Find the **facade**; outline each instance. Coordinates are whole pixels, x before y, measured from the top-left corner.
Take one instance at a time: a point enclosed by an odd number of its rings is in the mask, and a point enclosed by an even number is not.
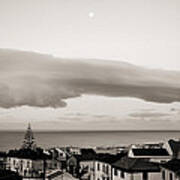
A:
[[[114,155],[110,154],[97,154],[89,150],[89,154],[86,150],[86,153],[82,153],[82,155],[75,155],[68,159],[67,164],[67,170],[74,176],[79,178],[83,180],[112,180],[112,163],[116,162],[119,159],[123,156],[125,155],[123,154]]]
[[[81,178],[83,180],[110,180],[112,179],[111,166],[110,164],[103,162],[102,162],[98,160],[91,160],[87,161],[81,161],[80,164],[80,171],[83,172],[84,170],[84,173]]]
[[[161,170],[162,180],[180,180],[180,160],[176,159],[174,159],[166,163],[161,166]]]
[[[23,158],[17,157],[8,157],[7,159],[7,163],[9,166],[9,168],[11,171],[18,172],[21,176],[26,177],[40,177],[42,175],[43,171],[44,164],[43,160],[35,160]]]
[[[52,155],[52,160],[53,168],[61,169],[65,169],[66,167],[67,153],[61,149],[59,148],[52,148],[47,151]]]
[[[79,174],[79,166],[80,156],[78,155],[74,155],[70,157],[67,161],[67,171],[72,175],[75,177],[77,177]]]

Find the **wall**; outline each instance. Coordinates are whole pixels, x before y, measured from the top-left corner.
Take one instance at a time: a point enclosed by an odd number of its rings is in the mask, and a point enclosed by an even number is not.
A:
[[[128,173],[124,172],[124,179],[121,175],[122,171],[118,170],[117,171],[117,175],[115,175],[115,168],[112,169],[113,176],[113,180],[143,180],[143,173]],[[148,180],[160,180],[162,179],[160,171],[159,173],[148,173]]]
[[[172,176],[173,180],[179,180],[180,178],[176,177],[175,173],[169,170],[162,168],[161,172],[161,176],[162,180],[170,180],[170,174],[172,174]],[[163,179],[163,175],[162,175],[164,171],[165,175],[165,179]]]
[[[13,157],[9,157],[8,159],[8,163],[10,168],[10,170],[14,171],[18,171],[18,173],[22,176],[31,176],[32,174],[33,169],[34,171],[34,175],[35,175],[39,176],[38,171],[42,171],[43,169],[43,162],[42,160],[38,160],[22,159]]]
[[[103,162],[97,161],[81,161],[80,164],[81,169],[88,167],[88,173],[85,175],[89,174],[90,176],[90,180],[103,180],[103,178],[105,178],[111,180],[111,165],[108,164]]]

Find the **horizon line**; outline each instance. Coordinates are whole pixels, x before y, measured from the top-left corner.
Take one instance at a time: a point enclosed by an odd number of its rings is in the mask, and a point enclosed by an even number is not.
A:
[[[81,129],[77,130],[66,129],[68,130],[59,130],[43,129],[32,129],[34,133],[35,132],[60,132],[58,133],[65,132],[180,132],[180,129],[174,130],[173,129],[171,130],[161,129],[157,130],[159,129],[155,130],[148,129],[130,130],[132,129],[126,130],[107,130],[109,129],[101,130],[92,130],[94,129],[85,130]],[[4,129],[0,129],[0,132],[24,132],[27,130],[25,129],[21,129],[13,130],[15,129],[8,130]]]

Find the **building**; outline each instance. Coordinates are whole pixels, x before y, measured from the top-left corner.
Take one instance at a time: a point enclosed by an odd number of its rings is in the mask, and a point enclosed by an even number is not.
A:
[[[112,163],[116,162],[119,159],[123,156],[125,155],[123,154],[114,155],[110,154],[103,154],[105,153],[100,154],[96,154],[94,151],[90,150],[83,150],[81,155],[75,155],[70,158],[67,163],[68,163],[68,171],[74,176],[79,178],[83,180],[112,180]]]
[[[84,160],[91,160],[95,159],[96,155],[95,151],[92,149],[80,149],[80,154],[78,154],[70,155],[72,156],[68,158],[67,163],[67,171],[75,177],[79,177],[80,175],[80,162]]]
[[[145,144],[143,145],[131,145],[128,152],[128,157],[132,158],[141,159],[148,159],[153,162],[157,162],[160,163],[169,161],[172,157],[172,155],[171,151],[170,151],[162,145],[160,144]]]
[[[66,161],[70,155],[66,152],[66,150],[62,148],[63,149],[59,148],[55,147],[56,148],[52,148],[47,151],[50,153],[52,157],[52,161],[54,162],[53,165],[54,163],[54,168],[62,169],[66,169]]]
[[[105,162],[97,158],[98,159],[90,160],[82,160],[80,163],[80,171],[82,174],[81,179],[84,180],[110,180],[112,179],[111,168],[111,164],[107,162]]]
[[[171,160],[164,164],[162,164],[161,169],[162,176],[162,180],[180,180],[180,160],[178,159],[175,159]]]
[[[102,153],[108,154],[106,153],[110,154],[114,154],[114,155],[125,152],[126,151],[126,147],[122,146],[109,147],[105,147],[101,146],[103,147],[96,147],[95,150],[97,154],[101,154],[99,153],[103,154]]]
[[[50,165],[48,164],[51,164],[51,157],[44,154],[42,149],[31,150],[29,149],[22,149],[18,150],[10,150],[8,154],[7,155],[7,168],[8,168],[12,171],[20,173],[18,174],[24,177],[42,177],[44,173],[44,168],[46,167],[47,169]]]
[[[81,149],[79,147],[75,147],[71,146],[66,148],[68,153],[72,155],[80,155],[81,153]]]
[[[119,160],[112,164],[112,180],[159,180],[161,179],[160,168],[158,164],[156,163],[151,162],[147,159],[131,158],[127,157],[129,156],[124,156]]]
[[[168,142],[168,144],[172,152],[173,156],[173,158],[175,158],[180,159],[180,140],[176,140],[170,139]]]
[[[21,149],[17,150],[11,150],[7,153],[6,168],[17,173],[24,178],[39,178],[44,176],[46,172],[46,169],[50,169],[53,168],[52,158],[51,154],[46,154],[43,149],[37,147],[35,141],[34,137],[30,124],[29,124],[27,129]]]

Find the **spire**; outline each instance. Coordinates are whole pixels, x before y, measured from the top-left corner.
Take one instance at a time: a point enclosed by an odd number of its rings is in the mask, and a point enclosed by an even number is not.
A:
[[[31,126],[29,122],[28,127],[25,134],[23,143],[22,148],[27,149],[35,149],[36,147],[35,141],[32,129],[31,130]]]

